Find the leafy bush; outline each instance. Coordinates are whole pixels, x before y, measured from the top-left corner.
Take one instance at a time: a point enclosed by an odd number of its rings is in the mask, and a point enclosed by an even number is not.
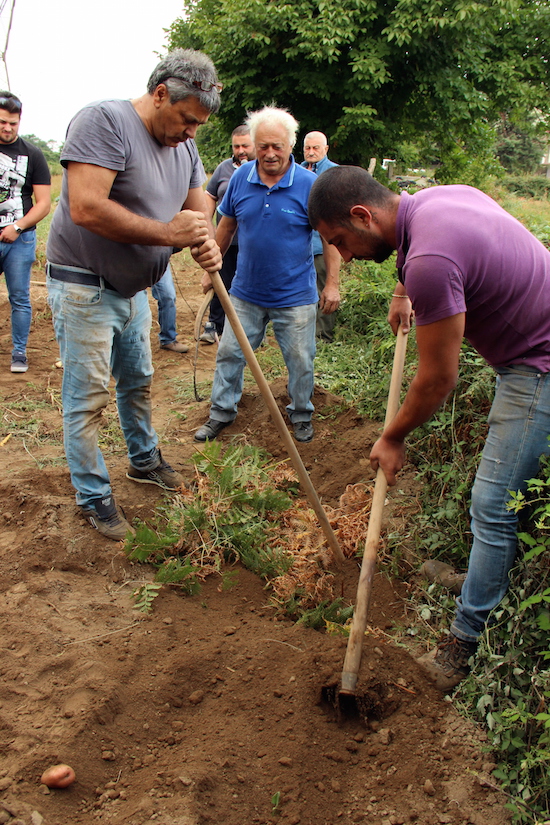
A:
[[[541,175],[510,175],[502,177],[500,183],[503,188],[519,197],[545,199],[550,195],[550,179]]]
[[[550,502],[550,463],[545,459],[541,477],[529,481],[527,497],[519,494],[514,495],[509,507],[520,512],[529,504],[532,511],[530,522],[534,524],[530,532],[520,533],[521,558],[512,574],[510,591],[493,613],[491,627],[485,634],[475,674],[464,683],[459,692],[459,701],[465,710],[475,709],[475,715],[486,724],[490,740],[501,761],[494,775],[513,798],[509,805],[515,822],[538,822],[550,818]]]
[[[327,345],[319,344],[315,367],[316,383],[356,406],[361,413],[376,419],[383,419],[392,367],[395,339],[386,320],[389,302],[396,283],[395,263],[393,259],[382,265],[356,261],[343,266],[341,293],[342,300],[337,320],[334,343]],[[415,358],[410,345],[408,360]]]

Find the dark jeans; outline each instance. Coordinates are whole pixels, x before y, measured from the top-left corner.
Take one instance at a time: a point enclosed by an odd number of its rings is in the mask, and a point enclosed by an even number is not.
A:
[[[228,292],[232,283],[236,270],[238,249],[238,245],[230,245],[223,259],[223,264],[220,272],[220,276]],[[217,333],[221,336],[224,327],[225,317],[225,313],[217,295],[215,293],[210,306],[209,321],[215,324]]]

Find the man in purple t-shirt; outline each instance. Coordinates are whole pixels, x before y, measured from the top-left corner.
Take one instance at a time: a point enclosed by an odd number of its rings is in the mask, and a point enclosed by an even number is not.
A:
[[[469,564],[450,635],[420,661],[439,688],[446,692],[465,677],[491,610],[501,601],[509,585],[508,576],[517,552],[517,515],[507,510],[511,490],[526,490],[527,480],[537,474],[541,454],[550,454],[550,253],[530,232],[481,191],[465,186],[441,186],[410,195],[393,193],[360,168],[340,166],[326,171],[313,186],[309,202],[309,221],[329,243],[336,246],[346,262],[354,258],[383,262],[397,249],[398,281],[388,316],[394,333],[400,322],[407,333],[413,307],[417,324],[418,369],[397,415],[372,448],[370,459],[374,470],[381,466],[390,485],[405,461],[405,436],[430,418],[456,384],[462,339],[466,337],[498,373],[497,387],[489,419],[490,429],[472,492],[471,527],[474,537]]]

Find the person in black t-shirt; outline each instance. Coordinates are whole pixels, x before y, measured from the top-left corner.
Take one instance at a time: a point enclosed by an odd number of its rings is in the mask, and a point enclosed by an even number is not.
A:
[[[11,373],[23,373],[27,371],[28,365],[26,350],[32,315],[30,299],[30,272],[35,259],[36,241],[35,226],[50,212],[50,172],[42,152],[32,144],[18,136],[22,106],[21,101],[9,91],[0,91],[0,269],[5,275],[11,309],[12,344]]]

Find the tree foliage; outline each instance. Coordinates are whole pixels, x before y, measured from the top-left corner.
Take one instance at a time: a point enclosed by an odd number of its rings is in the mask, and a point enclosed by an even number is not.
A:
[[[321,129],[330,137],[332,157],[341,162],[363,162],[372,155],[394,156],[402,142],[428,135],[443,147],[467,145],[473,121],[495,122],[502,111],[520,116],[536,107],[548,114],[549,101],[548,40],[550,13],[548,3],[530,0],[341,0],[185,0],[183,17],[174,22],[168,34],[169,46],[199,48],[211,55],[225,84],[220,121],[227,132],[241,122],[246,111],[273,101],[290,109],[300,122],[302,130]]]
[[[533,120],[527,120],[520,125],[511,122],[503,117],[497,127],[498,140],[496,150],[500,162],[507,172],[515,174],[535,173],[539,167],[546,143],[541,134],[539,124]]]
[[[62,170],[60,159],[61,150],[54,141],[47,142],[39,138],[33,134],[21,136],[26,140],[41,150],[47,162],[52,174],[60,174]]]

